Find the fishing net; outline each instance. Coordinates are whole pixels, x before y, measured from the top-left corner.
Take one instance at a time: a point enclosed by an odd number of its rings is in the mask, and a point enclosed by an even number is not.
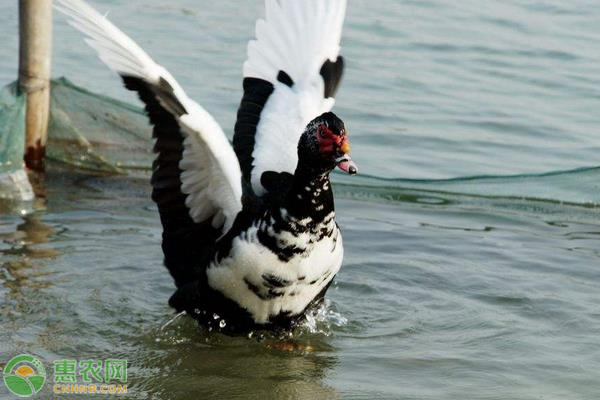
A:
[[[90,92],[73,84],[63,77],[52,81],[51,102],[47,150],[47,161],[68,164],[76,168],[103,173],[111,173],[126,174],[136,170],[146,170],[150,168],[152,159],[151,128],[142,109],[120,101]],[[24,132],[25,96],[18,93],[15,82],[5,87],[0,94],[0,173],[9,173],[21,168],[25,133]]]
[[[134,170],[150,169],[152,159],[151,128],[142,109],[111,98],[92,93],[73,84],[66,79],[62,78],[52,82],[51,103],[47,155],[48,160],[69,164],[78,168],[101,172],[125,174]]]
[[[16,169],[20,168],[22,162],[24,143],[24,132],[25,97],[17,95],[16,83],[7,86],[0,91],[0,173],[4,174],[12,172]]]
[[[25,173],[22,169],[23,160],[24,138],[25,96],[17,95],[17,85],[14,83],[3,88],[0,92],[0,199],[22,199],[29,200],[33,198],[33,193],[27,177]]]

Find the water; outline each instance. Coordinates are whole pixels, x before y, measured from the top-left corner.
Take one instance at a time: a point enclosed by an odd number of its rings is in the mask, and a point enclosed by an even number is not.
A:
[[[200,330],[186,317],[174,318],[166,303],[174,287],[161,264],[159,220],[145,179],[89,176],[52,167],[35,204],[4,205],[0,223],[0,361],[23,352],[38,355],[49,368],[54,359],[123,357],[129,359],[130,398],[195,398],[596,399],[600,393],[600,162],[600,8],[595,1],[434,1],[350,0],[342,47],[349,66],[335,109],[349,124],[354,156],[364,175],[354,180],[336,176],[338,220],[343,230],[346,250],[345,264],[328,296],[330,305],[308,326],[291,338],[234,338]],[[214,1],[200,7],[192,0],[170,2],[148,1],[93,1],[135,39],[174,74],[193,97],[200,101],[230,133],[241,93],[240,71],[255,18],[262,14],[261,2]],[[56,16],[54,71],[93,91],[135,101],[82,43],[79,35]],[[0,29],[5,57],[0,60],[0,81],[7,83],[16,77],[16,4],[0,4]],[[23,207],[35,210],[25,217],[17,211]],[[51,396],[48,384],[41,397]]]

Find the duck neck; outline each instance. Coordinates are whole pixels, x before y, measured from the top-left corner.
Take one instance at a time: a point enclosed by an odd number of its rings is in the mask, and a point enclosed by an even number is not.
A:
[[[319,174],[306,169],[297,168],[294,178],[294,182],[290,191],[287,196],[285,205],[289,214],[300,219],[310,217],[314,223],[322,222],[330,213],[334,211],[334,205],[333,194],[329,178],[329,173]]]

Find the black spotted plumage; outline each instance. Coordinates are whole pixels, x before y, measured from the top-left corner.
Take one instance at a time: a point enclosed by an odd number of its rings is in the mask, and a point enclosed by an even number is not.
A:
[[[253,203],[240,213],[231,230],[218,242],[219,231],[210,225],[210,221],[195,222],[190,218],[184,195],[179,189],[181,184],[179,163],[183,152],[183,136],[174,116],[158,102],[155,93],[157,89],[134,77],[122,76],[126,88],[137,92],[144,103],[151,122],[154,126],[153,135],[156,140],[154,150],[157,155],[153,165],[151,183],[153,187],[152,198],[157,204],[163,227],[163,239],[162,246],[165,257],[164,261],[175,281],[177,289],[168,303],[178,311],[185,311],[203,324],[231,332],[245,331],[268,326],[254,323],[251,315],[237,304],[210,287],[203,269],[213,258],[221,260],[229,255],[233,239],[253,224],[259,215],[271,222],[266,229],[259,230],[257,236],[260,243],[275,254],[284,263],[306,252],[306,248],[293,243],[283,243],[267,231],[272,230],[276,235],[286,231],[294,237],[307,230],[317,242],[335,234],[321,225],[334,210],[333,195],[328,175],[322,176],[314,171],[312,160],[300,158],[295,174],[279,173],[270,171],[263,173],[262,182],[270,191],[264,196],[268,201]],[[253,125],[258,123],[259,103],[267,98],[270,87],[259,80],[245,81],[246,92],[240,108],[236,131],[237,143],[251,142],[250,132]],[[283,297],[285,293],[283,289],[291,283],[275,275],[263,274],[260,282],[253,282],[247,277],[242,281],[253,294],[262,300],[267,301]],[[301,320],[301,316],[282,313],[269,318],[269,326],[288,329]],[[343,123],[332,113],[324,113],[314,124],[324,123],[337,131],[343,130]],[[297,219],[310,218],[310,222],[301,227],[284,219],[281,213],[281,207],[286,207],[286,212]],[[329,274],[305,283],[310,286],[325,281]],[[310,308],[319,303],[324,293],[325,289],[311,302]],[[159,90],[162,95],[169,94],[167,85],[162,85]],[[174,100],[168,104],[177,109],[183,109]],[[221,319],[231,322],[223,327],[219,325]],[[304,146],[315,151],[312,142]],[[289,297],[295,297],[296,293],[292,292]]]
[[[153,129],[155,159],[152,166],[152,198],[157,205],[163,229],[162,240],[164,262],[175,282],[176,289],[168,303],[178,311],[185,311],[204,325],[233,332],[262,328],[290,328],[303,319],[305,311],[319,303],[341,265],[342,259],[341,236],[335,220],[334,203],[329,174],[335,166],[350,171],[349,147],[344,123],[330,111],[343,74],[344,62],[338,51],[347,0],[310,1],[294,0],[266,1],[266,18],[257,24],[257,38],[248,45],[248,58],[244,65],[243,95],[237,113],[232,147],[222,129],[206,110],[189,98],[171,74],[153,60],[133,41],[101,14],[80,0],[55,0],[56,7],[70,17],[75,27],[83,32],[102,60],[121,76],[126,88],[136,92],[144,104]]]

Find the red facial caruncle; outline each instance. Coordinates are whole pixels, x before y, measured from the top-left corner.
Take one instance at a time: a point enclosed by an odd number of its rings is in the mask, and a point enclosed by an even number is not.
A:
[[[332,156],[333,155],[338,157],[335,160],[336,166],[348,174],[356,174],[358,170],[356,166],[350,157],[350,144],[344,128],[340,130],[339,134],[335,134],[327,125],[323,124],[317,128],[317,138],[319,145],[319,150],[322,155]]]
[[[330,128],[323,124],[318,127],[317,132],[317,137],[321,154],[326,154],[337,153],[339,149],[344,154],[349,152],[350,150],[349,142],[347,138],[346,133],[344,129],[341,130],[339,134],[335,134]]]

